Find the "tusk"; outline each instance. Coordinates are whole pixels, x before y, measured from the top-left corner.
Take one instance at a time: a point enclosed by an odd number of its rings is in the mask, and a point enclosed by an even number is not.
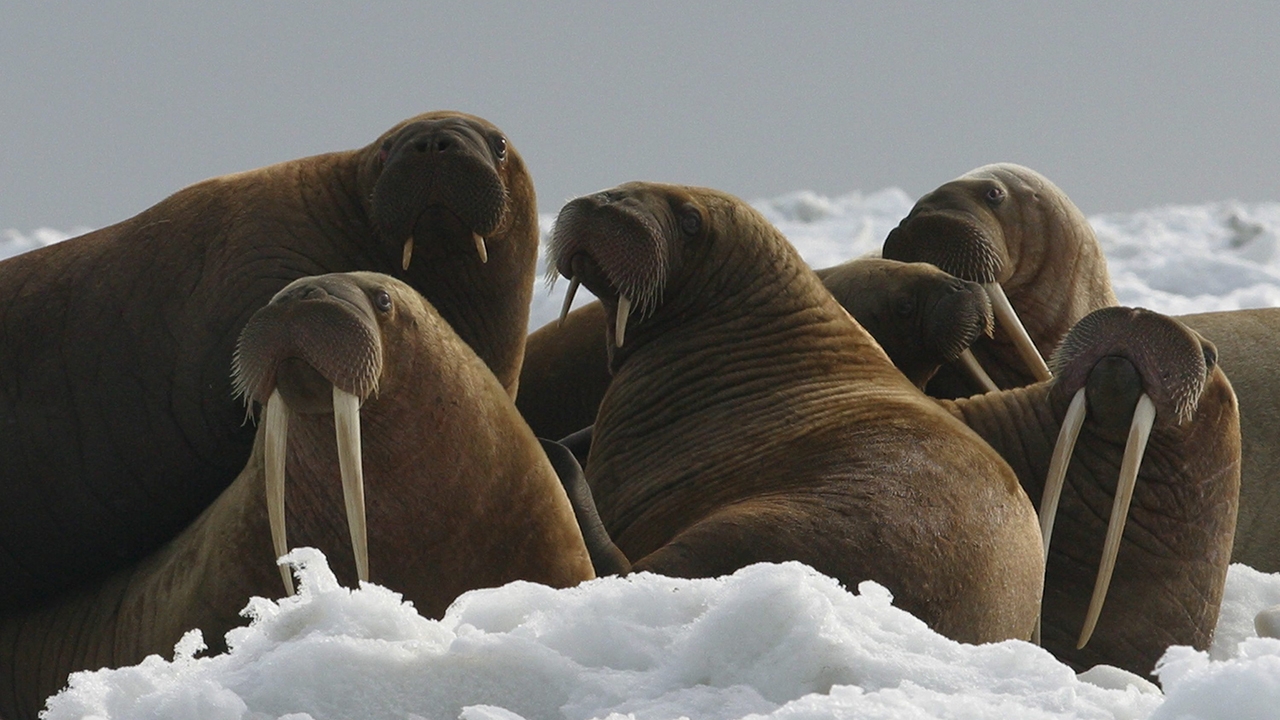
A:
[[[402,258],[402,270],[407,270],[410,264],[411,259],[414,247],[414,239],[412,235],[410,235],[404,244]]]
[[[479,234],[473,231],[473,238],[481,263],[487,263],[488,257],[486,242],[484,238]]]
[[[996,318],[1013,340],[1015,347],[1037,381],[1051,380],[1052,374],[1010,303],[1002,288],[998,283],[982,283],[991,301]]]
[[[557,327],[561,327],[570,310],[573,301],[581,282],[575,277],[570,279],[570,284],[563,303],[558,321]]]
[[[624,341],[625,331],[629,316],[631,302],[625,295],[620,295],[618,299],[617,308],[615,330],[615,346],[621,347]]]
[[[367,582],[369,578],[367,534],[362,466],[359,410],[360,400],[354,395],[341,390],[335,386],[333,392],[334,414],[340,470],[350,536],[359,580]]]
[[[994,382],[982,367],[970,349],[966,349],[958,356],[958,360],[963,368],[978,385],[983,388],[983,392],[995,392],[999,390],[998,386]]]
[[[1087,413],[1085,388],[1081,387],[1073,397],[1064,418],[1053,453],[1046,480],[1040,505],[1040,519],[1045,561],[1048,559],[1050,540],[1057,510],[1069,465],[1076,442]]]
[[[1134,414],[1122,462],[1106,538],[1093,594],[1076,649],[1083,648],[1090,638],[1099,616],[1108,589],[1123,533],[1125,522],[1136,483],[1138,471],[1155,418],[1156,411],[1152,401],[1145,392],[1139,399]]]
[[[1042,543],[1045,562],[1048,561],[1050,542],[1056,514],[1070,461],[1082,426],[1087,413],[1085,389],[1083,387],[1075,393],[1065,415],[1054,449],[1047,475],[1039,508],[1039,515],[1042,533]],[[1033,639],[1038,646],[1040,638],[1040,620],[1038,619]]]
[[[1260,637],[1268,637],[1280,639],[1280,604],[1263,610],[1256,615],[1254,623],[1256,634]]]
[[[265,483],[268,516],[273,549],[277,558],[287,554],[285,515],[285,474],[289,409],[277,390],[272,392],[264,409]],[[287,595],[292,596],[295,592],[291,572],[287,566],[281,564],[279,568]]]

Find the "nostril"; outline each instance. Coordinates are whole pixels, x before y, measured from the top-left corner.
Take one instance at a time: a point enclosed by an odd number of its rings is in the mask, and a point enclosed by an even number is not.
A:
[[[425,153],[429,148],[429,143],[425,140],[419,140],[414,143],[413,147],[416,151],[420,153]]]
[[[436,152],[444,153],[453,149],[455,142],[453,138],[447,137],[441,137],[436,140],[435,145]]]

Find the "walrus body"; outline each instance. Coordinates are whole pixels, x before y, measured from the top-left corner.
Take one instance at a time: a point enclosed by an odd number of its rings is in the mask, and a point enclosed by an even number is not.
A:
[[[1232,559],[1264,572],[1280,572],[1280,379],[1280,308],[1257,309],[1206,313],[1179,316],[1179,320],[1214,343],[1218,349],[1220,365],[1229,377],[1239,399],[1241,438],[1241,481],[1239,510]]]
[[[288,403],[285,510],[290,544],[322,548],[340,580],[355,583],[335,438],[334,388],[357,395],[363,435],[363,469],[367,476],[368,550],[371,579],[403,594],[422,614],[438,618],[458,593],[522,579],[563,587],[593,576],[570,504],[549,462],[502,387],[482,361],[414,290],[390,277],[366,273],[305,278],[290,285],[251,320],[237,356],[238,386],[255,402]],[[0,616],[0,666],[16,669],[0,674],[0,716],[33,717],[43,698],[62,686],[68,673],[77,669],[134,664],[153,652],[168,654],[185,631],[197,626],[215,647],[228,629],[244,622],[237,614],[253,595],[276,597],[281,592],[263,488],[269,465],[269,426],[261,425],[249,462],[234,482],[183,532],[155,553],[107,579],[37,609]]]
[[[251,314],[294,278],[335,271],[374,270],[401,277],[425,295],[514,395],[521,360],[537,250],[536,204],[528,172],[498,129],[481,119],[456,113],[431,113],[402,122],[365,148],[297,160],[194,184],[125,222],[0,262],[0,423],[6,428],[0,437],[0,613],[32,606],[72,586],[133,562],[177,533],[234,479],[246,462],[254,436],[233,396],[227,371],[236,337]]]
[[[1027,167],[1004,163],[979,167],[923,196],[884,242],[883,257],[911,262],[928,262],[957,277],[1003,290],[1042,357],[1049,357],[1070,328],[1092,310],[1117,305],[1103,255],[1091,225],[1070,199],[1048,179]],[[1041,379],[1030,368],[1015,343],[1016,332],[1001,321],[993,338],[978,338],[971,351],[999,388],[1021,387]],[[929,386],[930,393],[943,397],[963,397],[983,391],[962,374],[946,367]]]
[[[579,281],[599,297],[609,318],[606,331],[614,378],[601,405],[586,471],[605,526],[636,568],[684,577],[715,576],[757,561],[801,560],[849,585],[872,578],[893,590],[897,602],[949,637],[975,642],[1030,635],[1038,609],[1043,565],[1034,512],[1007,464],[984,442],[911,385],[864,330],[840,307],[781,235],[749,206],[730,196],[707,189],[634,183],[573,201],[560,212],[550,253],[559,273]]]
[[[876,258],[858,258],[834,267],[816,270],[818,277],[835,298],[882,347],[896,367],[921,388],[943,364],[954,359],[991,327],[991,307],[980,285],[962,281],[924,263],[904,263]],[[592,302],[534,331],[528,338],[516,405],[539,437],[562,438],[593,423],[601,401],[610,382],[606,336],[607,316],[600,302]]]

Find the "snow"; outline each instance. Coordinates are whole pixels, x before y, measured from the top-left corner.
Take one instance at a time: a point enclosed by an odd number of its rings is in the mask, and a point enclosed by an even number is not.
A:
[[[50,699],[46,718],[465,718],[469,720],[524,718],[999,718],[1280,718],[1280,640],[1256,637],[1253,620],[1260,610],[1280,603],[1280,576],[1240,565],[1231,566],[1215,642],[1207,653],[1173,646],[1155,670],[1164,692],[1149,679],[1104,666],[1077,675],[1044,651],[1024,641],[972,646],[944,639],[892,604],[888,591],[872,582],[848,589],[800,564],[755,565],[723,578],[687,581],[648,575],[600,579],[563,591],[522,582],[465,594],[440,621],[425,620],[391,591],[369,583],[355,590],[338,586],[319,552],[301,548],[290,554],[300,580],[300,594],[277,602],[254,598],[246,609],[246,625],[228,634],[229,653],[205,657],[199,632],[188,633],[170,659],[153,656],[135,667],[75,674],[68,690]],[[1120,301],[1173,314],[1280,304],[1280,203],[1223,202],[1090,217],[1100,237]],[[913,203],[900,189],[829,198],[802,191],[754,203],[818,268],[875,250]],[[27,234],[9,230],[0,235],[0,258],[57,241],[67,234],[44,228]],[[565,285],[535,292],[531,328],[556,317]],[[555,218],[541,217],[544,233]]]

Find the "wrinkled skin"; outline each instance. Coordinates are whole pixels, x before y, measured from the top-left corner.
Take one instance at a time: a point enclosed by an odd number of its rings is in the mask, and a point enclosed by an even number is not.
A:
[[[941,365],[953,359],[991,328],[990,304],[980,286],[957,279],[925,263],[903,263],[875,258],[861,258],[815,272],[834,297],[879,343],[896,367],[921,388]],[[570,312],[562,321],[552,321],[529,335],[516,405],[539,437],[562,438],[591,424],[612,377],[608,367],[608,351],[605,340],[607,319],[603,306],[597,301]]]
[[[1048,179],[1027,167],[1004,163],[979,167],[921,197],[909,213],[884,241],[883,257],[910,262],[928,262],[957,277],[979,283],[999,282],[1042,356],[1047,359],[1072,326],[1091,311],[1116,304],[1103,255],[1090,224],[1070,199]],[[1000,389],[1024,386],[1036,380],[1013,347],[1007,330],[998,325],[993,338],[979,338],[971,350]],[[928,391],[939,397],[965,397],[983,390],[953,366],[939,372]]]
[[[250,344],[297,329],[298,346],[261,350],[246,347],[240,383],[255,401],[276,387],[295,410],[288,429],[286,512],[290,545],[321,548],[340,580],[354,586],[354,570],[337,467],[333,413],[322,408],[332,386],[314,366],[279,357],[319,356],[349,345],[382,357],[355,365],[378,367],[363,383],[351,380],[360,373],[338,374],[337,385],[365,394],[376,383],[360,410],[367,489],[371,579],[401,593],[425,615],[439,618],[453,598],[466,590],[524,579],[564,588],[593,575],[570,505],[545,454],[488,368],[427,303],[407,285],[386,276],[358,273],[307,279],[291,285],[257,315],[267,317],[269,331]],[[0,667],[17,669],[0,673],[0,717],[33,717],[44,698],[62,686],[69,671],[135,664],[153,652],[167,656],[185,631],[198,627],[216,651],[226,631],[245,622],[238,614],[252,596],[280,597],[282,588],[271,545],[264,495],[262,428],[248,463],[236,480],[179,536],[140,562],[38,609],[0,617]],[[336,315],[350,316],[340,333],[331,331]],[[388,293],[386,310],[376,309],[380,290]],[[373,345],[364,341],[361,328],[372,328]]]
[[[0,613],[27,607],[135,561],[175,535],[236,478],[249,456],[254,434],[232,392],[227,372],[237,336],[251,314],[294,278],[335,271],[372,270],[400,277],[425,295],[514,395],[521,361],[537,251],[536,203],[524,163],[494,125],[471,116],[442,111],[407,119],[364,148],[306,158],[197,183],[127,221],[0,263],[0,425],[0,488]],[[488,237],[488,263],[479,261],[472,231]],[[416,245],[408,271],[402,269],[404,241],[412,233]]]
[[[560,274],[573,277],[602,300],[613,380],[601,405],[585,472],[606,528],[637,569],[685,577],[717,576],[756,561],[800,560],[850,585],[874,579],[893,591],[896,602],[950,637],[975,642],[1029,636],[1038,609],[1042,568],[1039,533],[1031,506],[1006,463],[986,444],[911,385],[864,330],[840,307],[781,235],[744,202],[713,190],[632,182],[573,202],[560,211],[549,254]],[[619,308],[631,307],[621,344],[617,328]]]
[[[1087,386],[1088,415],[1070,469],[1055,524],[1046,571],[1042,644],[1077,670],[1104,663],[1146,675],[1172,643],[1206,649],[1212,638],[1232,548],[1240,474],[1240,428],[1232,385],[1215,362],[1214,348],[1175,320],[1144,311],[1108,307],[1106,321],[1095,325],[1095,342],[1065,344],[1055,359],[1056,379],[1026,387],[947,403],[948,407],[997,449],[1016,471],[1028,495],[1039,505],[1050,458],[1069,401],[1078,388]],[[1075,647],[1092,590],[1133,406],[1144,391],[1153,398],[1157,411],[1156,422],[1141,468],[1110,589],[1095,632],[1083,651]]]

